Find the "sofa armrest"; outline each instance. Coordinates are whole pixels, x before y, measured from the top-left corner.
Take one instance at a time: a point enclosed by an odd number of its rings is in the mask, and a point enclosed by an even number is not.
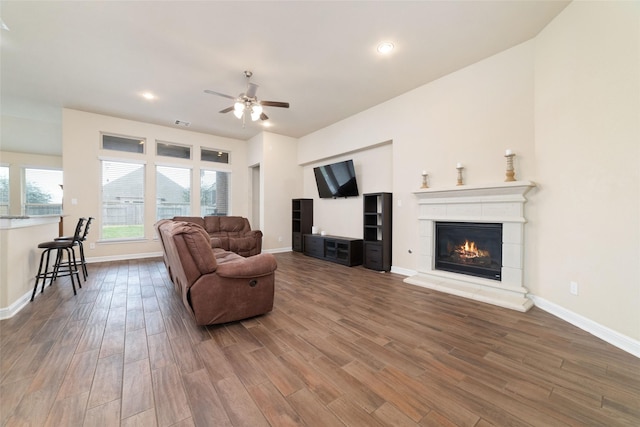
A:
[[[221,277],[232,278],[252,278],[267,275],[273,273],[277,268],[277,263],[275,257],[271,254],[264,253],[247,258],[243,258],[222,263],[219,263],[215,274]]]
[[[258,238],[262,238],[263,236],[263,234],[261,230],[251,230],[241,235],[244,237]]]

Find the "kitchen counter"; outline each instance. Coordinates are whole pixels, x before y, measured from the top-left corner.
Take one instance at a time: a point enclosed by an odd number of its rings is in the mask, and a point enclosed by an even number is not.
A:
[[[28,303],[32,292],[42,249],[38,249],[38,244],[47,241],[52,240],[59,235],[59,224],[61,220],[60,215],[50,215],[29,217],[23,216],[0,216],[0,319],[11,317]]]

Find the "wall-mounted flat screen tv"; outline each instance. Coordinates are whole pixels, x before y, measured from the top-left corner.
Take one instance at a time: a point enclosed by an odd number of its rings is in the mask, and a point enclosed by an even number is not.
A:
[[[346,161],[340,162],[314,168],[314,172],[319,195],[320,198],[354,197],[359,195],[354,167],[352,159]]]

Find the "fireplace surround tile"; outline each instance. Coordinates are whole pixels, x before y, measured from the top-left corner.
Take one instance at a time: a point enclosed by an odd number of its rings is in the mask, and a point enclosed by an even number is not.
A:
[[[503,267],[510,267],[514,268],[523,269],[523,249],[522,245],[509,243],[504,242],[502,246],[502,261]]]

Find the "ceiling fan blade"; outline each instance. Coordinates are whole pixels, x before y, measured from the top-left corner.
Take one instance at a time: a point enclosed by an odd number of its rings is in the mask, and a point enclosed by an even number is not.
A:
[[[237,98],[235,97],[217,92],[210,90],[204,90],[205,93],[216,95],[227,98],[235,100]]]
[[[248,83],[248,85],[246,95],[249,98],[254,98],[258,87],[259,86],[253,83]]]
[[[219,111],[219,113],[227,113],[233,110],[234,110],[234,106],[229,106],[231,107],[228,107],[224,109]]]
[[[261,113],[260,118],[262,120],[268,120],[269,118],[265,113]]]
[[[289,108],[289,103],[287,102],[266,101],[265,101],[259,101],[259,103],[263,106],[279,107],[284,108]]]

